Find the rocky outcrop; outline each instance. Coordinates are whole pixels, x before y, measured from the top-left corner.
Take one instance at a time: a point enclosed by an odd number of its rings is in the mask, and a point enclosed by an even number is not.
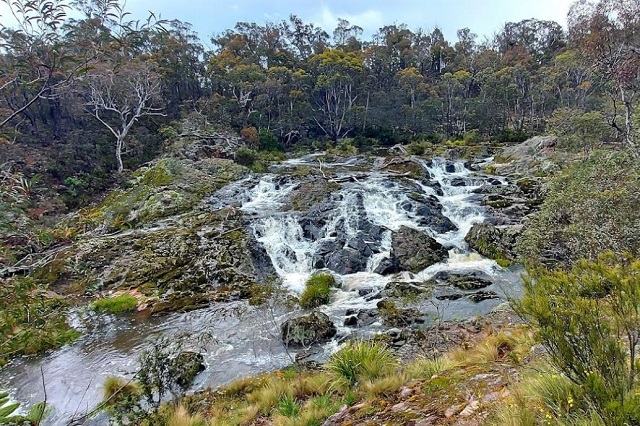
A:
[[[420,231],[410,228],[402,226],[398,231],[393,233],[392,240],[392,258],[396,259],[398,263],[398,269],[413,272],[419,272],[432,265],[447,259],[448,250],[439,243],[433,238]]]
[[[312,311],[309,315],[288,319],[281,326],[281,338],[286,346],[308,346],[313,344],[326,342],[336,335],[337,329],[326,314],[318,311]]]
[[[521,226],[507,226],[500,227],[487,223],[480,223],[473,226],[465,238],[470,247],[475,250],[480,254],[491,259],[514,261],[516,257],[515,250],[517,239],[521,231]]]
[[[245,230],[241,216],[233,215],[223,210],[215,212],[197,209],[163,226],[122,232],[114,235],[93,235],[89,238],[83,238],[67,249],[59,252],[55,260],[43,269],[52,288],[61,293],[79,292],[92,293],[117,289],[136,289],[144,296],[147,306],[154,312],[194,309],[205,306],[212,301],[225,301],[251,297],[250,289],[260,280],[275,273],[265,252]]]
[[[196,161],[169,157],[158,160],[150,166],[140,168],[133,173],[132,179],[128,184],[128,189],[112,191],[102,202],[76,219],[83,224],[110,233],[133,227],[137,228],[154,223],[170,216],[188,212],[199,204],[201,200],[226,184],[241,178],[248,173],[247,169],[228,160],[213,158],[207,158]]]
[[[561,151],[556,151],[557,138],[553,136],[535,136],[519,144],[505,148],[502,153],[496,156],[495,162],[492,166],[499,175],[513,175],[528,176],[536,174],[549,174],[559,169],[558,162],[549,158],[552,153],[556,156],[567,155]]]

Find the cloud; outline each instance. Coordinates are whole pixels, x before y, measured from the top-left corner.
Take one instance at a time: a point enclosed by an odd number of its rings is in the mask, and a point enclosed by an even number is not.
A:
[[[326,31],[330,32],[337,27],[338,21],[340,19],[345,19],[352,25],[356,25],[362,27],[366,33],[372,33],[376,31],[385,24],[383,14],[380,10],[368,10],[358,13],[353,13],[341,12],[337,13],[330,9],[328,6],[324,5],[321,11],[316,14],[311,20]]]

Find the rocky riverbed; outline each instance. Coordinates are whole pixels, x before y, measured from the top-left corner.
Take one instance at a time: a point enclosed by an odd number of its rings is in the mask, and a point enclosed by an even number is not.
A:
[[[127,375],[135,371],[137,356],[150,340],[176,332],[215,334],[219,343],[200,348],[207,368],[196,379],[195,388],[220,384],[237,377],[284,366],[294,358],[322,360],[346,339],[386,332],[400,349],[413,332],[427,329],[436,321],[465,318],[487,313],[518,292],[521,269],[492,260],[514,260],[512,239],[520,220],[537,203],[537,182],[511,182],[483,173],[486,164],[402,156],[360,156],[333,159],[323,155],[311,155],[275,165],[269,173],[256,175],[228,160],[196,157],[163,159],[136,173],[129,187],[110,195],[100,204],[73,219],[86,224],[87,232],[70,246],[55,252],[37,274],[48,279],[57,293],[82,298],[126,292],[138,298],[138,314],[122,317],[96,314],[81,308],[74,311],[73,324],[85,333],[75,344],[40,358],[15,360],[0,375],[0,384],[13,390],[18,400],[41,400],[40,367],[51,386],[48,400],[56,409],[51,421],[61,421],[78,410],[96,405],[100,398],[100,385],[107,374]],[[307,313],[294,304],[308,278],[318,272],[332,274],[336,282],[329,304]],[[285,303],[256,305],[265,289],[275,286],[282,290]]]

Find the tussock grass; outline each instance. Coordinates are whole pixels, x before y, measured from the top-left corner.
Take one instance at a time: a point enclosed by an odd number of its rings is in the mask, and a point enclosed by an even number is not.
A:
[[[200,414],[190,415],[188,411],[181,405],[178,405],[169,416],[166,422],[166,426],[206,426],[206,422]]]
[[[105,401],[107,406],[112,406],[117,404],[127,398],[132,397],[138,397],[140,394],[139,386],[135,382],[131,382],[123,378],[115,376],[108,376],[102,386],[103,394],[103,401]]]
[[[377,380],[368,380],[362,383],[360,387],[360,393],[367,399],[371,399],[380,396],[389,396],[397,392],[407,380],[406,375],[402,372],[396,372],[398,373],[375,379]]]
[[[318,274],[309,278],[305,284],[305,289],[301,295],[299,301],[301,307],[305,309],[311,309],[329,303],[330,299],[331,287],[336,284],[333,276],[329,274]]]
[[[390,350],[380,343],[368,341],[353,341],[332,355],[326,367],[329,374],[333,376],[336,385],[345,384],[351,387],[361,380],[372,380],[383,376],[393,371],[397,366],[397,362]]]
[[[457,364],[447,356],[442,356],[434,359],[424,358],[425,357],[417,358],[406,366],[405,373],[407,377],[417,379],[428,379],[444,371],[454,368]]]
[[[590,412],[590,408],[579,395],[581,390],[567,378],[543,366],[536,366],[534,371],[524,376],[522,380],[513,390],[512,395],[506,404],[502,405],[496,412],[490,424],[494,425],[523,426],[554,423],[564,425],[581,424],[579,425],[603,424],[605,423],[592,423],[595,418]]]
[[[265,386],[250,393],[246,397],[247,401],[251,404],[258,406],[260,411],[267,415],[276,404],[285,396],[293,396],[293,390],[287,382],[278,378],[274,378],[268,382]]]

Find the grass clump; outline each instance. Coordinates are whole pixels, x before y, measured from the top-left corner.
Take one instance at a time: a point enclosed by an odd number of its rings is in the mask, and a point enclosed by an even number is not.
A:
[[[92,303],[92,308],[97,311],[111,313],[117,313],[130,312],[135,310],[137,306],[137,300],[134,296],[127,294],[123,294],[113,297],[103,298]]]
[[[331,287],[336,284],[333,276],[329,274],[317,274],[308,279],[305,285],[305,289],[301,295],[299,302],[301,307],[305,309],[310,309],[329,303],[330,299]]]
[[[107,407],[112,407],[122,403],[124,400],[131,399],[136,399],[140,397],[140,389],[136,382],[131,381],[115,376],[108,376],[102,386],[103,394],[103,400]]]
[[[369,341],[350,341],[347,345],[331,356],[326,368],[338,383],[345,383],[349,386],[352,386],[363,380],[374,380],[392,372],[397,364],[396,360],[390,350],[381,343]]]
[[[206,422],[200,414],[191,415],[185,407],[179,404],[168,417],[166,423],[167,426],[206,426]]]

